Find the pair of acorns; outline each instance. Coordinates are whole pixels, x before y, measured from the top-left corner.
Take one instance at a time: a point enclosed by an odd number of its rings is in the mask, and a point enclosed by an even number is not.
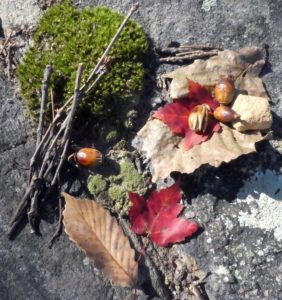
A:
[[[212,113],[209,105],[205,104],[198,105],[194,107],[188,117],[188,124],[191,129],[197,133],[204,133],[207,129],[210,119],[211,115],[220,122],[225,123],[229,123],[236,120],[240,120],[240,116],[233,110],[229,107],[227,105],[231,103],[233,99],[235,92],[235,87],[233,78],[230,75],[218,81],[214,89],[214,96],[215,100],[221,104],[221,105],[216,108]]]

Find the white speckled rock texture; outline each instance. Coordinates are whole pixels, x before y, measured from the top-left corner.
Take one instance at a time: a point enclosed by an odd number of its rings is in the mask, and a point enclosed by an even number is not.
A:
[[[19,0],[15,1],[7,0],[1,0],[0,5],[0,16],[2,21],[3,28],[5,32],[10,27],[20,27],[26,25],[31,26],[36,24],[39,16],[41,14],[40,9],[37,3],[37,0]]]
[[[214,45],[235,50],[247,46],[267,46],[269,61],[263,71],[263,79],[271,99],[273,122],[274,141],[270,144],[266,142],[258,147],[258,153],[243,157],[229,164],[223,165],[219,168],[203,167],[191,175],[182,176],[182,180],[186,182],[185,193],[189,207],[203,227],[203,232],[190,241],[177,247],[178,251],[194,256],[200,269],[210,273],[206,280],[205,288],[209,299],[220,300],[262,299],[276,300],[281,299],[282,289],[282,280],[281,224],[278,220],[268,223],[265,206],[270,218],[275,216],[274,212],[281,207],[282,194],[280,189],[282,160],[281,149],[282,127],[282,88],[281,84],[282,66],[282,7],[277,0],[262,1],[224,0],[211,1],[185,0],[141,0],[139,9],[135,17],[143,26],[154,46],[166,46],[171,42]],[[15,94],[14,86],[5,79],[0,79],[0,121],[1,125],[0,138],[0,206],[0,299],[23,300],[45,299],[49,300],[128,299],[131,295],[131,291],[113,287],[101,277],[91,264],[85,263],[84,256],[69,242],[64,234],[51,250],[44,245],[52,234],[55,226],[42,222],[42,238],[30,235],[28,226],[15,241],[8,241],[5,235],[10,217],[20,196],[24,192],[29,158],[34,148],[34,126],[29,123],[21,101]],[[40,12],[36,1],[1,0],[0,5],[0,15],[5,33],[12,26],[34,25]],[[99,0],[82,0],[80,5],[105,5],[123,12],[127,11],[133,1]],[[162,65],[156,70],[159,74],[173,70],[176,66]],[[264,222],[258,220],[259,216],[266,218]]]

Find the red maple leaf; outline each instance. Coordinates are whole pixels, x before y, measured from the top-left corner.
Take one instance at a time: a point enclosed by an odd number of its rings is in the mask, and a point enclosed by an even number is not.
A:
[[[153,117],[159,119],[169,126],[173,133],[178,134],[183,136],[184,140],[184,146],[186,150],[190,149],[194,146],[199,144],[207,140],[211,137],[214,132],[218,132],[221,128],[220,124],[215,119],[211,119],[210,123],[205,133],[201,134],[191,130],[188,124],[188,118],[191,111],[196,105],[205,104],[209,105],[212,111],[220,104],[213,99],[211,95],[206,88],[195,82],[189,80],[189,90],[188,97],[185,99],[176,100],[174,103],[168,104],[163,107],[153,114]]]
[[[146,234],[151,238],[153,242],[160,246],[167,246],[168,244],[182,241],[187,237],[192,236],[199,228],[198,224],[178,217],[184,207],[184,206],[178,203],[181,199],[179,184],[177,183],[168,188],[160,190],[159,192],[153,191],[147,201],[142,197],[135,193],[129,192],[129,197],[132,203],[132,206],[129,211],[129,216],[131,223],[131,230],[137,234]]]

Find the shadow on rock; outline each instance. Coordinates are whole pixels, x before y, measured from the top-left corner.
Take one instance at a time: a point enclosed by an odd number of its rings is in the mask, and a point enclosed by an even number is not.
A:
[[[264,173],[268,170],[272,170],[274,174],[279,171],[282,165],[282,155],[271,146],[268,141],[258,144],[257,148],[258,152],[253,154],[245,155],[229,163],[224,163],[219,167],[217,168],[209,166],[203,166],[197,170],[192,174],[184,174],[180,176],[179,173],[172,175],[175,179],[180,177],[181,179],[183,189],[189,202],[198,195],[211,194],[218,200],[226,200],[230,202],[237,198],[238,192],[244,185],[245,181],[251,178],[255,173],[259,172]],[[263,193],[271,193],[271,197],[275,198],[275,190],[274,194],[267,189],[258,182],[258,184],[253,193],[265,192]]]

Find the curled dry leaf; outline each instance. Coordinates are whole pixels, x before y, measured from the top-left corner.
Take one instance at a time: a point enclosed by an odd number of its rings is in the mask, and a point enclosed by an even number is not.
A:
[[[241,49],[238,53],[230,50],[226,50],[219,52],[217,56],[213,56],[207,60],[195,60],[193,64],[179,68],[162,76],[163,79],[170,79],[171,83],[169,89],[169,96],[173,99],[177,99],[186,97],[188,93],[187,86],[187,79],[192,80],[206,86],[213,86],[222,78],[228,74],[236,78],[236,88],[242,90],[248,91],[248,94],[263,97],[267,97],[266,93],[261,80],[257,76],[260,72],[265,62],[262,58],[262,54],[257,47]]]
[[[131,247],[128,239],[125,235],[115,219],[100,205],[93,201],[85,199],[77,199],[66,193],[63,193],[66,203],[64,213],[64,222],[65,230],[70,239],[94,261],[94,265],[103,272],[106,277],[112,280],[114,284],[130,287],[133,286],[137,276],[137,263],[134,258],[134,251]]]
[[[227,126],[222,124],[222,131],[218,133],[214,133],[210,140],[198,145],[187,151],[184,146],[181,137],[174,135],[166,124],[156,119],[148,121],[142,129],[137,133],[142,145],[140,150],[145,152],[147,158],[151,160],[153,167],[153,183],[162,180],[169,176],[171,172],[176,171],[183,173],[191,173],[202,165],[207,164],[217,167],[223,162],[228,162],[244,154],[255,152],[255,143],[264,139],[260,133],[256,131],[248,133],[241,133]]]

